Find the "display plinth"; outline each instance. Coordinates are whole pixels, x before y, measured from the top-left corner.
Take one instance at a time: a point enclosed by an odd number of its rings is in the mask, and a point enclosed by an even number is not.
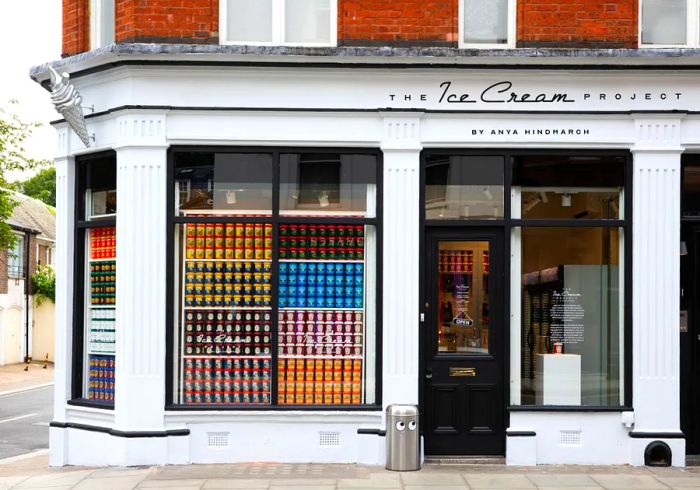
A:
[[[536,405],[564,405],[577,406],[581,404],[581,356],[576,354],[536,354],[535,383]]]

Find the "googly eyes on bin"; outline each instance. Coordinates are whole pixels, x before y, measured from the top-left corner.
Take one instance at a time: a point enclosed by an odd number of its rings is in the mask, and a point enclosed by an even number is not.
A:
[[[409,430],[414,431],[412,430],[416,430],[416,425],[417,425],[415,421],[410,421],[408,425]]]
[[[400,421],[396,423],[396,429],[399,431],[404,431],[406,427],[406,424],[402,421]]]

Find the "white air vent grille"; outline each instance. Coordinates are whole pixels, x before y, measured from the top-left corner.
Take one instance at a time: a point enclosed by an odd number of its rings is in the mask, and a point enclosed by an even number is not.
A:
[[[229,432],[207,432],[207,446],[211,448],[224,448],[228,447],[228,440]]]
[[[323,447],[338,447],[340,444],[340,432],[336,432],[320,431],[319,434],[319,445]]]
[[[581,446],[581,430],[560,430],[559,444],[562,446]]]

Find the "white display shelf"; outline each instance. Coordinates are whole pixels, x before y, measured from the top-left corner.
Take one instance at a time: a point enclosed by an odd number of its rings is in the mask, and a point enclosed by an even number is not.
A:
[[[288,263],[292,262],[303,263],[346,263],[363,264],[366,262],[362,259],[279,259],[279,263]]]
[[[288,354],[279,354],[278,357],[280,359],[339,359],[344,359],[363,360],[363,356],[353,355],[320,355]]]
[[[247,262],[255,262],[262,263],[266,262],[271,263],[273,259],[237,259],[225,258],[215,259],[217,258],[211,259],[212,258],[207,259],[199,258],[201,259],[193,258],[186,258],[184,262],[236,262],[240,263]]]
[[[242,354],[198,354],[194,355],[183,355],[183,358],[188,359],[224,359],[222,358],[230,359],[269,359],[271,358],[271,354],[246,355]]]
[[[94,305],[90,304],[89,303],[88,308],[93,309],[115,309],[116,307],[116,305]],[[104,320],[106,319],[101,319]]]
[[[112,262],[116,262],[116,257],[112,258],[90,258],[89,261],[91,263],[95,263]]]
[[[302,307],[281,307],[277,310],[282,311],[358,311],[363,312],[365,308],[346,308],[338,307],[328,308],[322,307],[324,308],[318,307],[314,308]]]
[[[197,311],[208,310],[236,311],[250,311],[248,310],[257,311],[270,311],[273,309],[270,307],[232,307],[210,306],[204,306],[200,307],[192,306],[185,306],[184,309],[187,310]]]

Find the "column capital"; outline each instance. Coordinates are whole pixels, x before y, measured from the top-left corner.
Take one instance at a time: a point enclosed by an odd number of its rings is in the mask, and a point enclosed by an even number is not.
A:
[[[113,149],[118,149],[132,147],[167,147],[167,118],[166,113],[162,112],[154,113],[150,112],[146,113],[140,112],[128,112],[116,118],[117,134],[117,141]]]
[[[390,150],[397,151],[422,151],[421,132],[421,119],[424,113],[416,113],[414,112],[406,113],[383,112],[379,114],[383,117],[383,133],[381,143],[381,149],[384,151]]]
[[[631,115],[635,127],[634,136],[634,144],[630,151],[634,152],[682,152],[681,139],[681,123],[685,115],[676,113],[658,114],[637,113]]]

